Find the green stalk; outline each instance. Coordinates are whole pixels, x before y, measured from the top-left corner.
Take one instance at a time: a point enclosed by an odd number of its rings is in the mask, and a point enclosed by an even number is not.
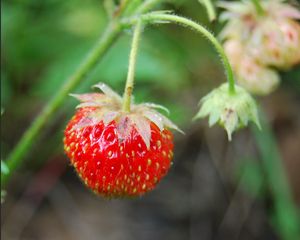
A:
[[[145,1],[139,8],[137,8],[136,14],[141,14],[147,12],[152,9],[158,4],[165,1],[166,0],[149,0]]]
[[[123,111],[128,112],[130,112],[131,100],[131,98],[134,86],[134,80],[136,64],[139,41],[141,33],[142,27],[141,21],[138,21],[135,27],[132,43],[129,61],[129,67],[128,72],[125,89],[124,91],[123,102]]]
[[[113,15],[116,5],[115,7],[115,4],[113,0],[104,0],[103,4],[106,12],[110,19],[114,16]]]
[[[200,3],[204,5],[207,11],[208,17],[209,15],[209,20],[212,21],[216,19],[216,12],[212,2],[212,0],[199,0]]]
[[[143,1],[144,0],[130,0],[130,2],[127,8],[126,7],[126,11],[124,11],[124,16],[129,16],[135,11],[136,11],[139,6],[141,6],[141,5]]]
[[[24,134],[7,159],[5,163],[6,163],[9,169],[9,173],[5,175],[1,174],[1,186],[4,186],[10,177],[13,172],[22,162],[23,158],[30,148],[36,139],[36,137],[40,131],[44,126],[48,120],[56,111],[62,104],[64,100],[68,95],[84,78],[93,67],[97,64],[99,59],[103,56],[115,40],[121,31],[121,26],[115,23],[109,25],[104,33],[96,45],[91,51],[76,71],[65,83],[53,98],[46,106],[43,110]]]
[[[282,164],[282,161],[275,138],[263,112],[261,112],[261,118],[262,130],[255,128],[251,128],[260,151],[262,164],[266,177],[266,185],[269,187],[274,204],[271,219],[274,226],[284,240],[289,240],[300,239],[300,224],[299,211],[293,201],[291,190]]]
[[[118,16],[119,16],[125,11],[128,6],[130,2],[130,0],[122,0],[120,3],[119,7],[118,8],[118,9],[115,14]]]
[[[212,44],[215,48],[219,54],[222,60],[224,66],[227,79],[229,86],[229,92],[232,94],[236,93],[235,92],[235,83],[234,78],[233,71],[228,59],[222,46],[214,36],[209,31],[199,24],[195,22],[184,17],[182,17],[175,15],[160,13],[151,13],[143,15],[142,14],[142,19],[147,22],[153,23],[158,22],[167,22],[165,23],[172,22],[190,28],[204,35]]]
[[[251,0],[253,4],[255,7],[256,11],[258,15],[263,15],[265,11],[264,10],[260,2],[260,0]]]

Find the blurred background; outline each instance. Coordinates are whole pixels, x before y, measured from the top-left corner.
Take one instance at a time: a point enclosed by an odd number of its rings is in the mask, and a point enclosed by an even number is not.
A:
[[[7,193],[5,201],[1,206],[1,239],[13,240],[18,239],[68,240],[87,239],[121,240],[141,239],[203,240],[218,239],[284,239],[296,225],[290,213],[298,214],[300,202],[300,67],[281,73],[282,81],[280,88],[270,95],[257,99],[266,118],[266,132],[258,132],[255,127],[242,130],[234,134],[233,141],[229,143],[224,130],[219,127],[208,128],[207,121],[190,121],[198,109],[198,100],[226,79],[218,55],[205,39],[191,31],[177,26],[149,26],[144,32],[138,59],[135,90],[135,100],[162,104],[171,110],[170,118],[185,131],[185,135],[175,134],[175,152],[174,163],[169,173],[155,190],[138,199],[107,200],[93,194],[80,182],[64,153],[62,140],[64,127],[74,112],[76,101],[69,97],[43,130],[23,164],[14,174],[6,189]],[[82,1],[78,0],[63,1],[55,0],[2,0],[1,13],[1,106],[4,111],[1,117],[1,158],[5,160],[24,132],[68,76],[72,74],[102,32],[108,21],[101,1],[93,0]],[[99,82],[105,82],[121,94],[123,90],[126,77],[131,38],[129,30],[116,42],[103,59],[74,92],[79,93],[90,91],[90,86]],[[213,33],[218,34],[223,25],[209,22],[205,10],[197,1],[182,1],[163,6],[196,20],[209,28]],[[281,190],[281,173],[286,173],[288,187]]]

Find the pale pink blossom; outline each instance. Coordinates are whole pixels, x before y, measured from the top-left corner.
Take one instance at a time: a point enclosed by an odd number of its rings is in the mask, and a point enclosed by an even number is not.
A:
[[[241,42],[235,39],[225,41],[224,48],[226,53],[232,66],[235,73],[235,77],[238,84],[242,86],[250,92],[256,94],[261,95],[265,95],[270,93],[275,90],[278,85],[280,81],[279,75],[272,69],[261,64],[257,61],[249,54],[247,49],[241,44]]]
[[[299,63],[300,63],[300,24],[295,20],[300,18],[300,11],[294,7],[279,0],[271,0],[267,1],[260,1],[264,11],[263,15],[258,14],[254,6],[251,1],[235,2],[221,2],[219,5],[227,10],[221,15],[221,19],[227,21],[227,23],[219,36],[224,40],[235,39],[239,41],[247,48],[249,53],[261,63],[268,66],[272,66],[281,69],[287,69]]]

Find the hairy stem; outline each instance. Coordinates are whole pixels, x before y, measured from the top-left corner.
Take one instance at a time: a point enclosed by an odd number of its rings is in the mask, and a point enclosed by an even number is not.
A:
[[[229,92],[232,94],[236,93],[235,92],[235,83],[232,68],[222,46],[214,36],[209,31],[199,24],[195,22],[184,17],[182,17],[175,15],[159,13],[151,13],[143,15],[142,14],[142,19],[147,22],[164,22],[168,23],[169,22],[173,22],[190,28],[204,35],[213,45],[219,54],[223,62],[229,86]]]
[[[255,7],[256,11],[258,15],[263,15],[264,14],[264,10],[260,2],[260,0],[251,0],[253,4]]]
[[[130,112],[131,100],[131,98],[134,86],[134,79],[136,64],[139,41],[141,33],[142,26],[141,21],[138,21],[135,27],[132,43],[129,61],[129,65],[128,72],[125,89],[124,91],[123,102],[123,111],[128,112]]]
[[[68,95],[84,78],[87,74],[98,62],[98,61],[104,54],[112,44],[117,37],[121,31],[120,25],[114,23],[109,25],[104,33],[96,45],[91,51],[76,71],[65,83],[53,98],[46,106],[43,110],[24,134],[7,159],[6,163],[9,169],[9,173],[5,175],[1,174],[1,187],[5,184],[10,177],[14,170],[19,166],[22,161],[24,156],[28,151],[34,142],[37,136],[40,131],[44,126],[49,119],[54,113],[62,104],[64,100]]]
[[[203,4],[205,7],[207,11],[209,18],[210,21],[212,21],[216,19],[216,12],[212,2],[212,0],[199,0],[199,2]]]

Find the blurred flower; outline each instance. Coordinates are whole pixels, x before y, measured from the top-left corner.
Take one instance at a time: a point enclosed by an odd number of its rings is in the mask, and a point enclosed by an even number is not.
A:
[[[292,20],[284,20],[286,19],[276,20],[270,19],[261,23],[259,27],[253,33],[249,41],[249,48],[253,57],[263,64],[268,65],[274,66],[280,69],[287,69],[299,63],[300,63],[300,25]]]
[[[221,20],[228,20],[228,22],[221,33],[221,37],[226,40],[231,39],[235,39],[239,41],[248,48],[249,53],[258,61],[263,64],[276,67],[282,69],[286,69],[300,62],[300,25],[294,19],[300,19],[300,11],[293,7],[284,3],[280,0],[275,0],[271,1],[260,1],[264,11],[263,15],[258,14],[254,6],[251,1],[235,2],[221,2],[219,5],[227,10],[221,16]]]
[[[266,95],[270,93],[276,89],[280,82],[280,78],[277,72],[269,68],[259,64],[249,57],[244,57],[241,62],[242,67],[238,69],[236,73],[238,83],[245,88],[250,92],[259,95]]]
[[[249,55],[248,50],[243,47],[240,41],[232,39],[225,42],[224,47],[225,51],[228,56],[235,73],[237,82],[240,85],[252,93],[260,95],[266,95],[272,92],[278,86],[280,82],[280,78],[277,72],[268,67],[261,64]]]
[[[300,11],[280,0],[266,1],[261,1],[261,5],[264,11],[264,14],[259,14],[252,2],[247,0],[242,2],[222,2],[218,4],[227,10],[220,16],[221,20],[228,21],[221,33],[220,36],[224,41],[224,47],[236,75],[237,82],[242,86],[252,93],[262,95],[270,94],[279,85],[280,79],[279,74],[270,67],[275,67],[278,69],[287,69],[300,62],[300,24],[294,20],[300,18]]]
[[[202,105],[199,112],[197,114],[194,119],[209,117],[209,127],[217,123],[218,123],[226,129],[228,135],[228,139],[231,140],[232,133],[236,130],[248,125],[248,122],[252,121],[260,128],[258,117],[258,113],[256,104],[254,100],[248,92],[241,87],[235,85],[235,93],[230,93],[228,83],[224,83],[219,87],[214,90],[203,98],[201,100]]]

